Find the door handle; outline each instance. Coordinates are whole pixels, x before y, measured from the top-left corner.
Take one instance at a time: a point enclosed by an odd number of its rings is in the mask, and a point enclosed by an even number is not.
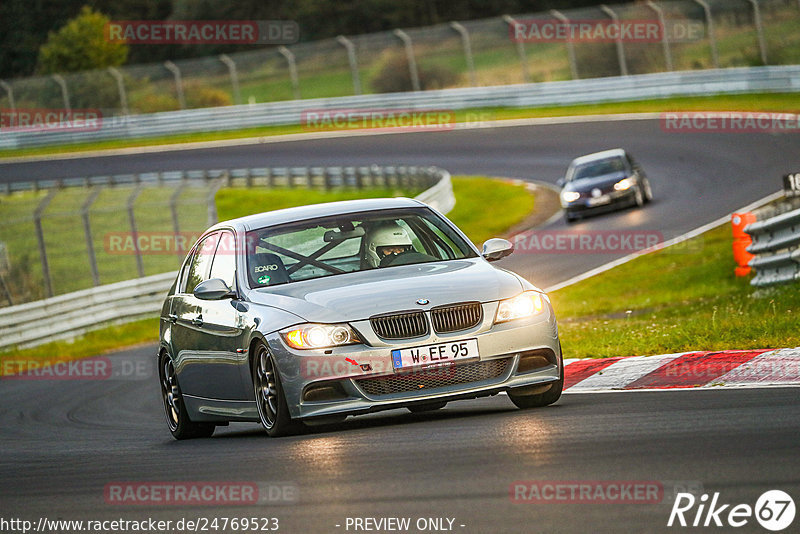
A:
[[[203,321],[202,316],[199,316],[191,320],[192,325],[198,326],[202,326],[203,325]]]
[[[169,314],[168,317],[170,323],[174,324],[177,322],[177,318],[178,319],[176,314]]]

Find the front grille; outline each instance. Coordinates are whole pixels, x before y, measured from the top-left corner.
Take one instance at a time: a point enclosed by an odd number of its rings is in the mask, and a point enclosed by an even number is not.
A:
[[[454,332],[471,328],[480,323],[482,319],[482,307],[480,303],[476,302],[471,302],[444,307],[434,308],[430,311],[434,330],[438,333],[445,333]]]
[[[371,325],[375,333],[380,337],[386,339],[402,339],[423,336],[428,333],[428,323],[423,312],[419,311],[410,312],[374,317],[370,318]]]
[[[501,377],[507,370],[512,358],[497,359],[463,364],[449,365],[419,370],[387,376],[374,378],[356,379],[356,384],[367,394],[371,396],[378,396],[465,384]]]

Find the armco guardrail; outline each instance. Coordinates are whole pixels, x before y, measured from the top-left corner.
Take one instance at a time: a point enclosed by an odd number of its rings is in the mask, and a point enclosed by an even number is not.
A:
[[[800,66],[769,66],[759,67],[661,73],[567,81],[368,95],[289,101],[285,102],[210,108],[117,117],[103,122],[99,129],[80,131],[54,128],[48,131],[0,131],[0,149],[7,149],[104,140],[144,138],[163,135],[232,130],[264,126],[302,124],[303,111],[332,109],[431,110],[458,110],[474,108],[529,107],[610,102],[677,96],[706,96],[710,94],[727,94],[761,92],[800,92]]]
[[[73,337],[109,324],[122,323],[154,315],[160,310],[165,295],[176,275],[176,271],[96,287],[24,304],[0,308],[0,349],[12,346],[29,347],[55,340]],[[400,167],[372,167],[376,175],[394,175],[394,169],[403,169],[408,180],[431,180],[434,184],[416,197],[444,214],[455,205],[450,175],[447,171],[433,167]],[[309,172],[310,176],[359,176],[337,168],[318,168],[319,173]]]
[[[761,213],[757,221],[747,226],[744,230],[752,238],[752,243],[746,250],[756,256],[748,263],[756,272],[756,276],[750,281],[753,286],[767,286],[800,280],[800,197],[771,208],[771,212]]]

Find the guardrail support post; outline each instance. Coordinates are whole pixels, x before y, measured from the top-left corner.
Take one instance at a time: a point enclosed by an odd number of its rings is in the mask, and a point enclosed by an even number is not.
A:
[[[348,61],[350,68],[354,91],[354,95],[361,95],[361,89],[360,76],[359,74],[355,46],[352,41],[343,35],[339,35],[336,39],[341,45],[345,47],[348,57]]]
[[[221,54],[219,57],[220,61],[225,64],[229,71],[233,92],[234,105],[241,105],[241,96],[236,65],[233,59],[226,54]]]
[[[61,90],[64,108],[67,114],[71,113],[71,108],[69,94],[66,82],[62,76],[58,74],[54,74],[50,76],[59,86]]]
[[[38,205],[34,211],[33,217],[38,246],[42,269],[46,297],[53,297],[53,290],[43,231],[41,220],[42,214],[47,207],[58,190],[56,189],[51,189]]]
[[[451,28],[455,30],[460,35],[470,79],[470,86],[475,87],[478,85],[475,70],[474,60],[472,54],[470,37],[466,28],[460,23],[456,21],[452,21],[450,24]]]
[[[409,71],[412,87],[412,91],[416,92],[421,90],[418,70],[414,53],[412,40],[407,33],[400,29],[395,29],[393,33],[403,42],[407,59]]]
[[[524,45],[522,41],[515,40],[516,51],[520,61],[523,80],[525,83],[529,83],[530,79]],[[510,15],[503,15],[502,18],[513,30],[517,23]]]
[[[566,46],[568,55],[568,59],[570,66],[572,80],[579,79],[576,56],[574,47],[574,43],[570,37],[566,41]],[[562,23],[568,26],[570,23],[568,18],[560,11],[554,9],[550,11],[551,15]]]
[[[174,62],[168,60],[164,62],[164,66],[172,73],[174,78],[179,106],[180,110],[186,109],[186,104],[180,69]]]
[[[301,95],[299,85],[299,80],[296,65],[296,59],[294,54],[285,46],[280,46],[278,49],[279,53],[287,60],[294,99],[298,100],[301,99]]]
[[[100,286],[99,273],[90,223],[89,213],[91,206],[95,201],[101,192],[102,186],[93,187],[89,195],[81,207],[80,213],[82,220],[87,249],[87,253],[88,257],[94,286]]]
[[[713,67],[719,69],[719,57],[714,28],[713,18],[709,4],[704,0],[694,0],[694,2],[703,8],[706,21],[706,25],[708,33],[710,49],[711,49],[712,61]]]
[[[115,80],[117,87],[120,101],[120,105],[123,115],[129,115],[129,111],[126,92],[124,84],[124,80],[122,74],[117,68],[113,67],[108,67],[107,70],[109,73]]]
[[[628,71],[627,64],[621,35],[621,31],[618,31],[615,45],[621,74],[623,76],[628,76]],[[617,14],[610,8],[606,4],[601,4],[600,9],[611,18],[613,22],[619,26],[620,20]]]
[[[0,87],[2,87],[6,93],[8,97],[9,103],[9,108],[12,112],[16,109],[13,91],[12,87],[6,82],[0,79]]]
[[[754,24],[756,28],[758,42],[762,63],[767,66],[767,49],[762,22],[758,0],[748,0],[753,8]]]
[[[673,71],[673,65],[670,47],[668,37],[668,29],[666,23],[666,19],[662,8],[658,6],[651,0],[647,0],[646,5],[656,13],[662,30],[662,45],[664,54],[666,69],[668,71]]]
[[[144,272],[143,261],[140,248],[139,247],[137,226],[136,224],[134,208],[135,202],[141,191],[141,185],[137,185],[127,199],[127,209],[131,233],[133,242],[138,276],[140,277],[144,277]]]

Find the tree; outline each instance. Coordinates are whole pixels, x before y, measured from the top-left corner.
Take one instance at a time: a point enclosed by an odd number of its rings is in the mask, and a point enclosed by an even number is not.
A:
[[[40,47],[37,70],[42,74],[62,73],[96,69],[122,65],[127,60],[128,46],[123,43],[114,43],[106,39],[104,31],[109,18],[98,11],[93,11],[89,6],[84,6],[76,17],[70,20],[56,32],[50,32],[47,41]]]

